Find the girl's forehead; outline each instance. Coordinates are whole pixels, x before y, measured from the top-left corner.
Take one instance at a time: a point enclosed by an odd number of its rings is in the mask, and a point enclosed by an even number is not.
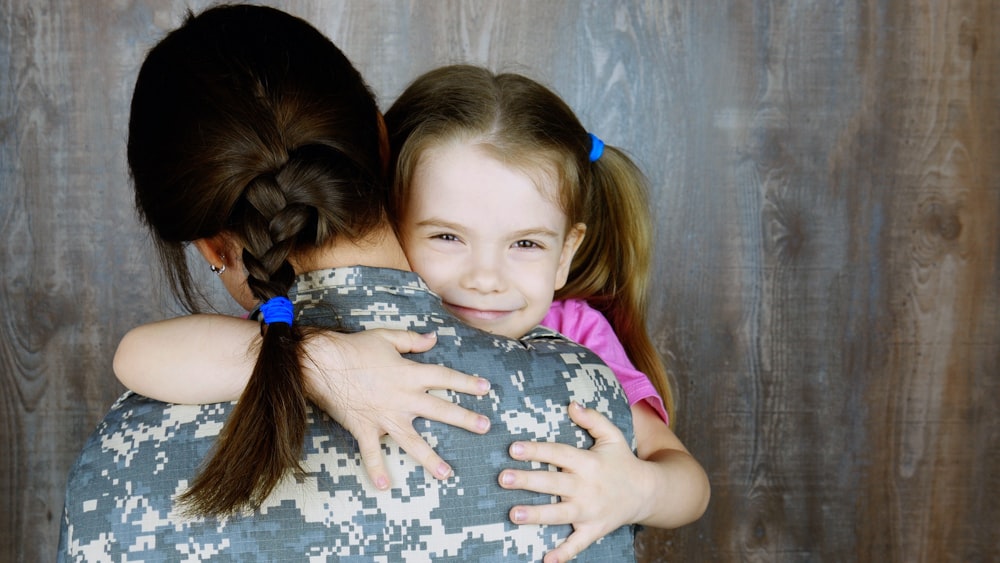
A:
[[[515,233],[536,233],[549,232],[563,236],[570,226],[570,219],[556,196],[558,189],[551,175],[541,174],[534,176],[489,152],[482,151],[480,147],[459,147],[452,150],[436,150],[429,154],[414,174],[410,195],[403,209],[404,222],[408,227],[447,225],[464,230],[467,236],[477,232],[479,237],[494,237],[505,240]]]
[[[530,154],[524,151],[513,151],[500,147],[482,138],[452,138],[427,147],[420,156],[417,162],[418,175],[421,168],[432,162],[438,166],[458,165],[459,163],[472,169],[481,169],[484,175],[493,173],[498,166],[508,172],[525,177],[532,183],[543,198],[562,207],[560,193],[561,184],[556,164],[551,156],[542,153]],[[434,168],[434,172],[440,172],[440,168]]]

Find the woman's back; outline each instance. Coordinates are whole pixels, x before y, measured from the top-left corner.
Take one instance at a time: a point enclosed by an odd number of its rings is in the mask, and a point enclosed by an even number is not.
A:
[[[491,418],[491,431],[483,437],[448,425],[428,422],[416,425],[431,444],[441,444],[456,476],[444,481],[433,478],[389,439],[383,445],[395,488],[379,493],[369,483],[351,434],[312,407],[301,459],[304,476],[298,479],[289,474],[255,512],[221,521],[214,518],[184,519],[172,499],[184,487],[214,443],[216,432],[233,408],[233,403],[194,406],[165,404],[130,393],[113,408],[87,444],[69,479],[61,554],[68,560],[96,549],[115,560],[176,558],[184,554],[213,555],[224,558],[304,559],[308,557],[404,560],[537,561],[569,535],[570,526],[517,526],[507,519],[512,505],[550,503],[549,496],[500,488],[497,481],[501,469],[528,465],[508,458],[505,451],[514,440],[548,440],[589,448],[591,437],[569,420],[567,408],[571,400],[597,409],[609,416],[631,441],[632,433],[629,406],[612,373],[590,352],[544,329],[517,342],[478,331],[458,322],[414,274],[390,269],[356,267],[316,271],[300,276],[292,295],[301,313],[295,322],[339,327],[349,331],[385,327],[437,332],[438,346],[412,358],[478,374],[491,380],[491,392],[484,397],[455,394],[450,399]],[[624,526],[579,555],[578,561],[622,561],[634,558],[632,530]]]

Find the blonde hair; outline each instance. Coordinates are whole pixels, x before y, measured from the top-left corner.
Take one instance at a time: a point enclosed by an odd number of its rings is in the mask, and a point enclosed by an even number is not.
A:
[[[607,318],[635,367],[646,374],[663,399],[672,425],[674,421],[674,398],[667,371],[646,329],[647,296],[653,247],[653,224],[649,209],[647,180],[642,172],[624,152],[607,144],[598,160],[590,162],[591,138],[572,110],[558,95],[539,83],[521,75],[509,73],[497,74],[477,66],[453,65],[433,70],[416,79],[401,95],[385,115],[392,155],[390,176],[393,180],[389,206],[397,225],[415,171],[426,148],[457,140],[470,142],[496,156],[505,164],[527,173],[554,173],[559,185],[560,203],[569,219],[567,227],[580,222],[587,225],[586,235],[573,260],[567,285],[556,293],[556,299],[584,299]]]

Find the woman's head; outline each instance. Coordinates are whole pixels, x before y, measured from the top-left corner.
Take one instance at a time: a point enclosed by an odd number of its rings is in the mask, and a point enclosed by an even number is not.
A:
[[[261,301],[286,292],[294,276],[288,257],[319,247],[338,237],[359,238],[382,221],[385,199],[376,101],[358,72],[335,45],[302,19],[265,7],[236,6],[213,9],[189,18],[150,51],[140,71],[133,96],[128,143],[128,160],[141,216],[151,228],[176,290],[192,308],[196,302],[183,247],[189,242],[224,235],[236,243],[245,264],[253,297]]]
[[[647,291],[653,243],[653,229],[644,174],[622,151],[608,144],[600,155],[590,153],[595,142],[571,109],[558,95],[534,80],[515,74],[495,74],[484,68],[456,64],[433,70],[416,79],[385,114],[391,149],[392,191],[389,202],[395,225],[407,227],[399,232],[414,269],[419,273],[427,268],[412,255],[414,246],[408,226],[423,217],[411,217],[422,194],[416,193],[425,185],[443,186],[436,178],[428,178],[427,163],[443,168],[441,154],[458,146],[474,148],[476,155],[495,161],[503,169],[531,182],[563,214],[562,243],[562,258],[573,258],[566,274],[562,260],[548,261],[555,269],[555,297],[585,299],[607,316],[636,366],[648,373],[672,412],[672,398],[665,370],[645,328]],[[467,218],[473,226],[484,226],[476,218],[491,216],[500,206],[484,195],[475,214]],[[475,321],[475,312],[459,316],[471,324],[490,330],[486,319]],[[449,267],[452,287],[460,285],[463,268]],[[466,182],[470,193],[489,188],[485,181]],[[500,191],[504,187],[495,181],[489,187]],[[430,286],[441,292],[442,281]]]
[[[332,243],[362,240],[382,227],[386,219],[380,120],[374,98],[359,74],[339,49],[307,22],[271,8],[240,5],[214,8],[189,18],[150,51],[140,71],[133,96],[128,143],[128,160],[141,216],[150,227],[177,292],[194,310],[195,296],[184,249],[189,241],[210,248],[227,267],[227,288],[246,287],[250,293],[243,304],[265,303],[267,310],[279,309],[279,315],[265,319],[257,364],[245,390],[222,431],[211,459],[180,499],[196,514],[227,514],[260,504],[289,469],[298,470],[306,419],[306,402],[300,360],[301,329],[293,323],[285,297],[295,278],[293,263]]]

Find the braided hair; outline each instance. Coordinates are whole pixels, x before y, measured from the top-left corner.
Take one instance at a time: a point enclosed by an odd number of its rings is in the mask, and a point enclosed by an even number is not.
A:
[[[290,260],[339,239],[357,241],[384,223],[386,195],[380,151],[379,117],[375,99],[362,77],[338,48],[307,22],[275,9],[242,5],[213,8],[188,18],[150,51],[139,73],[132,101],[128,143],[128,160],[140,216],[150,229],[176,295],[193,312],[203,301],[192,280],[184,247],[191,241],[224,234],[241,245],[249,292],[260,302],[287,295],[297,275]],[[303,329],[292,323],[264,324],[256,366],[207,463],[180,499],[194,515],[225,515],[258,507],[282,478],[301,469],[299,463],[306,426],[306,397],[300,361]]]

